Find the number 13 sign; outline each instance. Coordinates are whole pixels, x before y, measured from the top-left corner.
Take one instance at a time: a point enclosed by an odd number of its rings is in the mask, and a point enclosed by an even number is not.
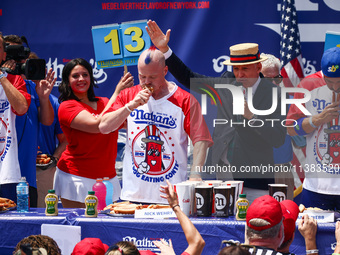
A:
[[[145,29],[146,24],[146,20],[139,21],[125,22],[120,24],[116,24],[96,26],[92,26],[92,35],[96,60],[98,68],[108,68],[124,66],[137,65],[139,56],[143,50],[148,49],[151,45],[151,41]]]

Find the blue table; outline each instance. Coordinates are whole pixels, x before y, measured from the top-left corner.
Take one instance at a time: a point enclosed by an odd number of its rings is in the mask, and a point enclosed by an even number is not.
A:
[[[41,233],[41,224],[55,224],[81,226],[81,238],[92,237],[98,237],[105,243],[109,245],[121,240],[133,241],[141,249],[147,249],[154,250],[155,248],[152,241],[160,238],[171,239],[175,248],[176,254],[180,254],[187,246],[186,240],[180,225],[176,219],[166,219],[162,220],[150,219],[135,219],[131,217],[114,217],[102,214],[99,214],[98,218],[88,218],[84,217],[84,209],[60,209],[58,216],[50,217],[45,216],[43,208],[33,208],[29,213],[19,213],[15,211],[11,211],[0,215],[0,228],[2,233],[0,236],[0,254],[11,254],[18,242],[23,238],[30,235]],[[192,217],[191,220],[203,237],[206,243],[203,254],[217,255],[222,240],[237,240],[244,241],[244,228],[245,222],[237,221],[232,217],[226,218],[202,218]],[[318,225],[317,237],[320,254],[331,254],[336,242],[334,234],[335,228],[335,223],[324,223]],[[291,252],[298,254],[305,254],[304,240],[296,229],[295,239],[291,247]]]

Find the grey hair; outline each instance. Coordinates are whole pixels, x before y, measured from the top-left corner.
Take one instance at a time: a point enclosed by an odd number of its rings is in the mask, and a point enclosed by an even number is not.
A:
[[[281,222],[274,226],[268,229],[262,230],[261,231],[255,230],[251,228],[246,225],[245,231],[246,229],[246,235],[248,240],[255,239],[272,239],[277,237],[279,233],[283,220],[281,220]],[[264,225],[260,224],[263,226],[266,226]]]
[[[277,68],[279,70],[281,69],[281,65],[280,60],[276,57],[274,55],[270,54],[261,53],[260,57],[267,57],[267,59],[266,60],[262,62],[262,68],[266,68],[270,67]]]

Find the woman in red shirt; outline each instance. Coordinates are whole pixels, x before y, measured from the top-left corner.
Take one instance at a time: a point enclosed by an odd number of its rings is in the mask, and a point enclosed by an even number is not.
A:
[[[94,92],[95,82],[91,65],[84,59],[78,58],[72,60],[65,65],[62,72],[62,81],[59,87],[60,96],[59,99],[61,102],[58,113],[60,124],[68,142],[67,148],[63,153],[58,163],[54,181],[54,187],[56,194],[60,196],[64,208],[74,208],[85,207],[84,200],[97,178],[109,177],[110,181],[113,185],[114,189],[112,201],[118,200],[121,188],[119,181],[116,175],[115,162],[117,151],[117,145],[118,131],[105,134],[100,133],[98,127],[102,113],[110,99],[102,97],[96,97]],[[119,82],[112,97],[113,101],[122,89],[133,85],[133,76],[128,72]]]

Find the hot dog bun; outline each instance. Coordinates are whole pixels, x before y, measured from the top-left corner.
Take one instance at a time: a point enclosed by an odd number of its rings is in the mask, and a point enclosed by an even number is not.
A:
[[[128,201],[124,201],[124,202],[110,204],[103,209],[106,210],[110,209],[110,214],[134,214],[135,212],[135,210],[144,209],[142,208],[153,209],[157,209],[170,208],[170,206],[169,205],[161,204],[157,204],[145,205],[132,203]]]
[[[134,214],[136,209],[140,209],[142,206],[143,205],[133,204],[121,204],[123,205],[115,206],[113,210],[115,214]]]
[[[108,205],[103,209],[105,210],[110,209],[112,211],[114,207],[124,204],[130,204],[130,202],[129,201],[125,201],[123,202],[115,203]]]
[[[315,211],[321,211],[323,210],[317,207],[310,207],[306,208],[303,204],[300,204],[299,207],[299,212],[301,213],[307,211],[307,210],[310,211],[314,210]]]
[[[305,208],[306,209],[304,205],[302,204],[300,204],[299,207],[299,211],[300,213],[304,212]]]
[[[160,204],[152,204],[148,206],[148,209],[160,209],[171,208],[170,205]]]
[[[0,197],[0,211],[2,211],[6,210],[10,208],[12,208],[16,206],[16,203],[13,201],[7,198],[4,198]]]
[[[36,164],[40,164],[39,165],[43,164],[47,164],[51,161],[51,157],[50,157],[46,154],[38,154],[36,160]]]
[[[154,88],[152,86],[144,85],[143,84],[143,89],[148,89],[152,94],[154,90]]]

